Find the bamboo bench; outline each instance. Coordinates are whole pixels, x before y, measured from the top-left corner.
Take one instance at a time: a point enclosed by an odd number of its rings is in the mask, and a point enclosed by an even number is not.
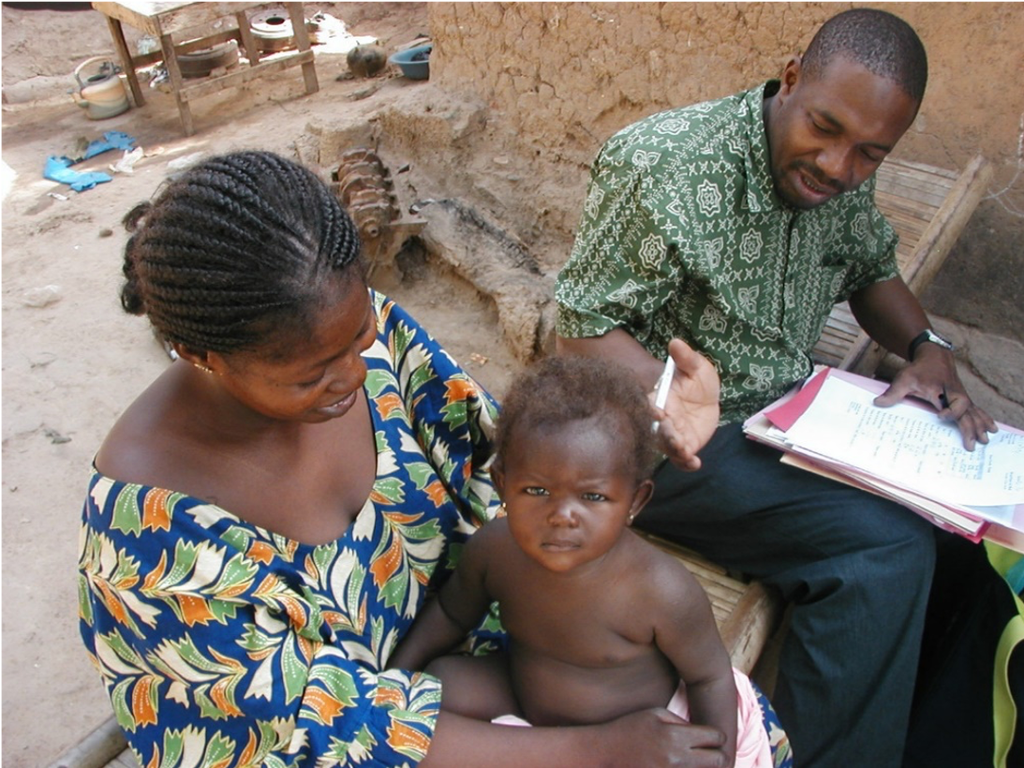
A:
[[[992,170],[980,155],[960,174],[926,165],[889,159],[877,171],[876,203],[901,237],[896,256],[904,279],[915,293],[920,294],[938,271],[985,192]],[[670,542],[645,534],[651,541],[682,560],[707,592],[721,635],[735,667],[751,674],[773,633],[781,626],[784,606],[778,594],[756,581],[751,581]],[[814,353],[816,362],[871,375],[885,354],[859,328],[846,303],[835,307]],[[136,762],[113,716],[56,761],[49,768],[134,768]],[[773,677],[775,670],[766,670],[766,677]]]
[[[876,204],[900,236],[896,254],[902,277],[915,294],[920,295],[935,276],[985,193],[993,170],[981,155],[974,157],[961,174],[931,166],[892,159],[886,160],[877,171]],[[773,633],[782,625],[784,604],[777,592],[718,566],[685,547],[645,534],[651,541],[682,560],[706,590],[724,642],[735,667],[751,674]],[[847,303],[836,305],[813,352],[815,362],[872,376],[886,352],[860,329]],[[769,686],[776,670],[766,668],[764,676]]]

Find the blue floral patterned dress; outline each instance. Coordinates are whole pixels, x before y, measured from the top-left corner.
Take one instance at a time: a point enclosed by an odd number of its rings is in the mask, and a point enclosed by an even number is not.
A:
[[[451,571],[461,542],[496,512],[497,502],[486,469],[496,405],[413,320],[391,301],[372,293],[378,324],[377,342],[364,354],[369,370],[365,384],[377,445],[377,475],[370,498],[344,536],[324,546],[304,545],[245,522],[224,509],[173,490],[124,483],[93,471],[84,511],[80,561],[81,636],[106,685],[117,718],[142,766],[414,765],[426,754],[439,708],[440,684],[429,676],[384,669],[387,658],[420,607],[429,584]]]

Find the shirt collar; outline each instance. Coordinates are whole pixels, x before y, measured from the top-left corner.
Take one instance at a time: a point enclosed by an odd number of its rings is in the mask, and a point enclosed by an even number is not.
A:
[[[779,87],[779,80],[769,80],[762,86],[754,88],[747,92],[744,97],[746,117],[746,129],[749,149],[744,160],[746,179],[746,200],[749,210],[754,213],[775,209],[785,209],[784,205],[775,193],[770,166],[770,155],[767,136],[764,123],[764,103],[765,93],[775,93]]]

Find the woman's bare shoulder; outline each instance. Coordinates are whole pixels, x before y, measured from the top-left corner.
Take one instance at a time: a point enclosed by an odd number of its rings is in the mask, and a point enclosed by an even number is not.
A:
[[[169,369],[159,377],[128,406],[106,436],[95,457],[96,469],[105,475],[118,480],[165,488],[176,489],[175,479],[183,468],[203,460],[201,447],[189,438],[190,405],[176,371]]]

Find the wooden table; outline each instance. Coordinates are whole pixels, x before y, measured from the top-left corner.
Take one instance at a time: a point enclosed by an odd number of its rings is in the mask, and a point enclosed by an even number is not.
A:
[[[168,71],[171,88],[176,101],[185,135],[192,135],[195,131],[190,106],[192,100],[231,87],[237,86],[261,76],[301,65],[307,94],[315,93],[319,88],[315,68],[314,56],[304,18],[303,3],[193,2],[145,2],[141,0],[128,0],[124,2],[93,2],[92,6],[105,16],[136,106],[146,103],[135,70],[162,60]],[[252,33],[246,11],[267,5],[284,6],[290,15],[297,51],[279,56],[261,63],[259,48]],[[234,72],[203,78],[195,83],[186,85],[178,61],[179,54],[210,47],[232,39],[237,40],[244,49],[249,65]],[[122,27],[123,22],[160,40],[160,52],[133,55],[127,46]],[[224,21],[236,25],[223,30]]]

